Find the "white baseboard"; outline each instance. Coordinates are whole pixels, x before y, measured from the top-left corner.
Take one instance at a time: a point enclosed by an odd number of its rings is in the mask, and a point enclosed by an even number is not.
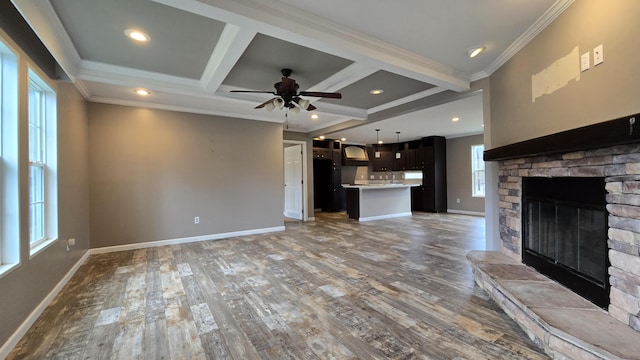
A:
[[[252,235],[271,232],[284,231],[286,227],[282,226],[276,227],[247,230],[233,232],[205,235],[190,237],[171,239],[147,242],[96,248],[90,249],[91,255],[106,253],[132,250],[155,247],[188,243],[210,240],[215,240],[233,237]]]
[[[83,256],[79,259],[67,273],[51,291],[29,315],[18,328],[0,348],[0,359],[5,359],[42,313],[54,299],[77,271],[84,263],[90,255],[90,251],[86,251]]]
[[[470,215],[475,216],[479,216],[484,217],[486,213],[482,212],[467,211],[463,210],[447,209],[447,213],[455,214]]]
[[[295,219],[302,220],[302,218],[300,214],[293,212],[288,212],[286,211],[282,214],[286,217],[292,218]]]
[[[360,217],[357,221],[363,222],[377,220],[392,218],[408,216],[412,216],[412,212],[406,212],[404,213],[399,213],[383,215],[374,216],[366,217]]]

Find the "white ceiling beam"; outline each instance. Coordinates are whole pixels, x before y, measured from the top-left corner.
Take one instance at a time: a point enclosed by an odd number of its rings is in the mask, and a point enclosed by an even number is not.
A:
[[[274,0],[263,0],[259,1],[249,0],[153,0],[160,3],[214,19],[243,27],[248,26],[261,33],[311,48],[323,49],[328,53],[411,78],[455,91],[463,91],[471,88],[468,76],[452,68],[399,47],[362,34],[309,13],[296,9]]]
[[[307,91],[334,92],[344,88],[374,73],[380,69],[356,62],[339,71],[321,82],[310,87]]]
[[[207,91],[214,92],[218,89],[228,74],[249,45],[257,32],[231,24],[227,23],[224,28],[216,45],[209,59],[201,78],[202,87]]]
[[[371,114],[410,102],[416,100],[426,97],[431,96],[447,90],[440,87],[434,87],[396,100],[368,109],[367,113]]]
[[[199,80],[184,78],[153,72],[129,68],[113,65],[88,61],[82,61],[78,67],[77,79],[97,82],[134,88],[139,87],[143,87],[151,90],[169,92],[179,94],[189,94],[195,96],[203,96],[201,84]]]

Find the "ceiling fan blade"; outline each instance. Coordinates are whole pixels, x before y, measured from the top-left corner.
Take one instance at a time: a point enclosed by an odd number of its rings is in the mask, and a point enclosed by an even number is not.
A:
[[[266,101],[260,104],[253,109],[259,109],[264,107],[268,104],[273,102],[274,99],[273,98],[271,99]]]
[[[342,97],[340,93],[319,92],[307,91],[302,91],[298,94],[304,96],[319,97],[326,98],[341,99]]]
[[[242,90],[232,90],[229,92],[238,93],[265,93],[270,94],[277,95],[275,92],[271,91],[260,91]]]

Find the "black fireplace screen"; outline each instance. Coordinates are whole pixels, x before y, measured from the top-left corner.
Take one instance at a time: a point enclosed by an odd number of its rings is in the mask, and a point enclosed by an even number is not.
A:
[[[604,308],[608,307],[609,297],[607,243],[607,219],[604,178],[584,178],[569,177],[565,178],[523,178],[523,262],[531,266],[595,303]]]

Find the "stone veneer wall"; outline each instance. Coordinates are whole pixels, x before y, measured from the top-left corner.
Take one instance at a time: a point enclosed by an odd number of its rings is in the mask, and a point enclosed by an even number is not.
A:
[[[545,156],[541,156],[499,161],[499,216],[500,234],[503,253],[522,262],[522,246],[521,193],[522,177],[605,177],[608,217],[608,241],[610,266],[609,271],[611,288],[610,297],[609,314],[640,332],[640,144],[634,144]]]

